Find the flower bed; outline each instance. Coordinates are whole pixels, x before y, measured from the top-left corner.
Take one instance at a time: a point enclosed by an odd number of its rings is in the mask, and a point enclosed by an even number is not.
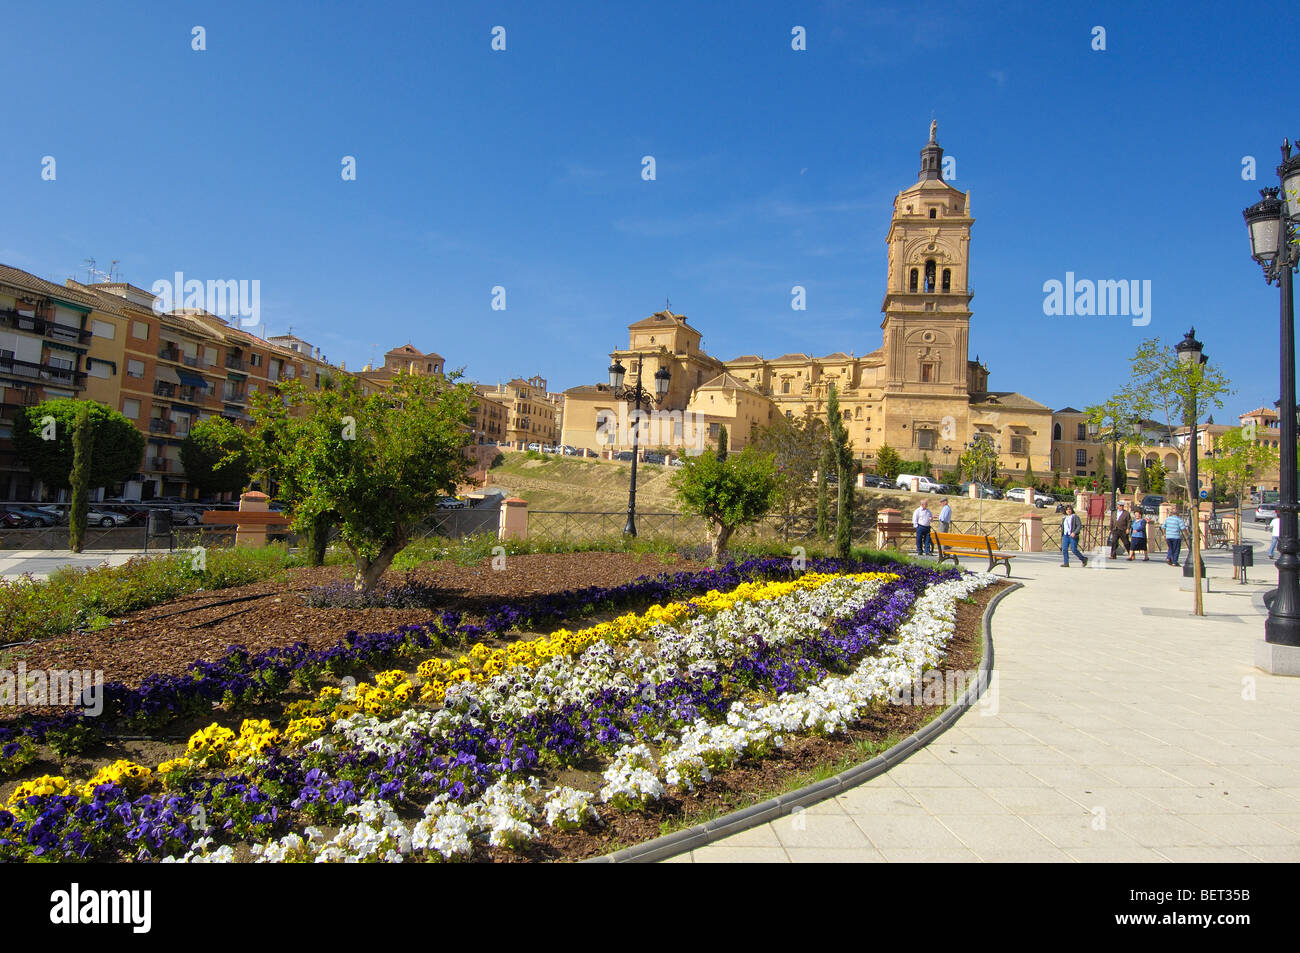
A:
[[[152,724],[216,703],[232,708],[279,698],[293,681],[312,686],[359,665],[395,666],[353,686],[328,684],[285,708],[279,720],[244,720],[237,730],[213,724],[155,768],[118,761],[81,782],[50,776],[27,779],[0,814],[0,859],[351,860],[448,860],[528,847],[543,831],[592,831],[609,812],[646,810],[669,792],[693,792],[721,771],[771,755],[795,735],[835,735],[943,657],[956,601],[992,581],[993,577],[909,566],[877,567],[813,561],[807,572],[795,573],[786,560],[754,560],[713,572],[657,577],[608,590],[568,592],[520,606],[502,606],[475,625],[450,616],[387,633],[353,634],[332,649],[312,653],[299,646],[251,657],[236,650],[219,662],[193,666],[189,677],[110,692],[113,717]],[[502,643],[500,636],[630,606],[638,607],[601,622]],[[50,726],[33,721],[9,727],[8,744],[35,743]]]

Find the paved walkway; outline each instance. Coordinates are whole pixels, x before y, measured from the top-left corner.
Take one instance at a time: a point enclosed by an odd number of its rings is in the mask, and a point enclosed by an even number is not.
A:
[[[1266,556],[1267,536],[1251,527],[1247,539],[1256,543],[1258,585],[1236,586],[1222,554],[1206,556],[1214,591],[1206,596],[1206,619],[1190,616],[1193,593],[1179,589],[1180,573],[1154,554],[1150,563],[1112,562],[1106,569],[1061,568],[1055,555],[1025,556],[1015,560],[1015,578],[1026,585],[1002,600],[993,619],[997,703],[971,710],[934,742],[888,773],[839,797],[693,852],[676,861],[1299,861],[1300,844],[1300,679],[1269,676],[1253,666],[1254,643],[1263,636],[1263,621],[1249,599],[1277,576]]]
[[[0,551],[0,579],[14,580],[28,574],[37,579],[45,579],[56,570],[67,567],[90,568],[106,564],[114,566],[123,564],[132,558],[145,554],[143,550],[126,550],[118,549],[97,551],[87,550],[80,554],[74,554],[65,550],[44,550]],[[165,554],[167,550],[165,545],[160,549],[151,549],[149,555]]]

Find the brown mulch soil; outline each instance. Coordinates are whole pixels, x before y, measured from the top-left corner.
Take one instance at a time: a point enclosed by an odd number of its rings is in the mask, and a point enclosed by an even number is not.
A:
[[[79,632],[5,650],[8,658],[25,661],[28,669],[103,670],[105,681],[120,681],[132,687],[152,673],[182,674],[193,660],[217,660],[232,644],[242,645],[253,653],[303,640],[318,649],[336,644],[348,631],[375,632],[430,620],[446,609],[464,612],[470,621],[498,603],[589,586],[616,586],[643,576],[704,569],[704,564],[669,555],[608,552],[519,555],[508,558],[506,569],[494,572],[489,559],[470,567],[447,560],[429,563],[409,573],[387,573],[384,582],[395,585],[410,580],[437,587],[447,595],[436,607],[413,609],[363,609],[311,608],[299,596],[311,587],[348,579],[345,566],[292,569],[288,579],[191,594],[117,619],[112,625],[94,632]]]

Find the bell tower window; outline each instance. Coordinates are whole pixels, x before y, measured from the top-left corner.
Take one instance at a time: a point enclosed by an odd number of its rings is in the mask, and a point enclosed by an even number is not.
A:
[[[942,271],[942,292],[947,293],[951,291],[951,270],[946,268]]]
[[[918,286],[919,274],[918,269],[912,268],[910,272],[910,281],[909,290],[914,293],[918,291]]]
[[[925,292],[930,293],[935,292],[936,262],[932,259],[928,259],[925,264]]]

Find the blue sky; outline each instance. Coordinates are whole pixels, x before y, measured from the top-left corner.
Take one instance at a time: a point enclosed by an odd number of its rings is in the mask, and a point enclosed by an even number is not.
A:
[[[1277,297],[1250,260],[1241,212],[1274,177],[1282,137],[1300,135],[1295,64],[1284,55],[1300,16],[1283,5],[859,3],[393,3],[12,4],[5,14],[10,95],[0,161],[5,210],[0,261],[60,282],[118,258],[123,278],[144,287],[181,269],[187,277],[261,280],[261,312],[271,334],[292,330],[350,368],[408,341],[485,381],[541,373],[555,390],[603,378],[610,348],[626,345],[626,325],[664,307],[688,315],[715,357],[878,348],[892,196],[914,182],[931,117],[958,169],[953,185],[973,192],[971,352],[989,364],[993,389],[1018,390],[1054,408],[1102,400],[1127,378],[1127,358],[1144,336],[1175,342],[1191,324],[1237,387],[1217,421],[1277,398]],[[1043,283],[1070,271],[1083,278],[1151,280],[1151,324],[1141,328],[1122,317],[1045,317]],[[1242,157],[1256,156],[1260,182],[1242,181]],[[807,311],[791,311],[791,286],[807,288]],[[342,156],[356,156],[357,180],[342,181]],[[793,26],[807,28],[807,51],[791,50]],[[642,155],[655,156],[657,179],[642,181]],[[57,180],[41,180],[43,156],[56,157]],[[491,29],[506,27],[506,51],[491,50]],[[491,288],[506,288],[506,311],[491,310]],[[193,26],[206,29],[206,51],[191,50]],[[1106,50],[1091,49],[1096,25],[1106,28]]]

